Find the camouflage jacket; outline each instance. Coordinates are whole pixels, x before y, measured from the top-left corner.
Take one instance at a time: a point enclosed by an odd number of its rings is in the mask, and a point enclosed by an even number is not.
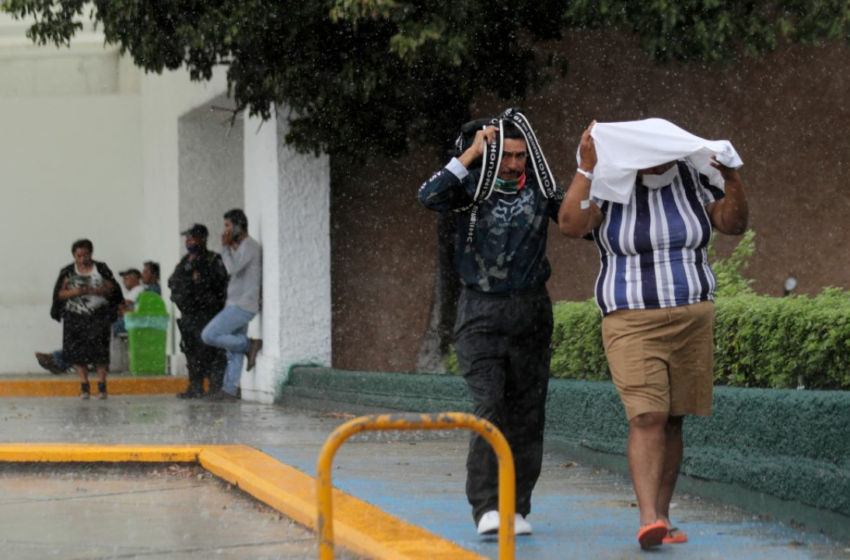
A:
[[[555,199],[547,199],[538,187],[535,175],[528,169],[526,183],[519,193],[512,195],[495,192],[478,206],[457,213],[457,229],[455,265],[464,285],[477,291],[496,294],[503,294],[543,287],[551,274],[551,267],[546,256],[546,248],[549,219],[556,221],[565,192],[558,186]],[[471,204],[481,170],[470,170],[468,175],[462,180],[445,168],[435,173],[419,190],[419,201],[430,210],[445,212],[463,209]]]

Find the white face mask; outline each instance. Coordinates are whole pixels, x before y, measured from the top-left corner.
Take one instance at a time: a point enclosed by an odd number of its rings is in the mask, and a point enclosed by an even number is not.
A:
[[[642,174],[641,178],[643,185],[650,189],[656,189],[665,187],[671,184],[676,176],[678,176],[678,165],[673,165],[670,169],[659,175]]]

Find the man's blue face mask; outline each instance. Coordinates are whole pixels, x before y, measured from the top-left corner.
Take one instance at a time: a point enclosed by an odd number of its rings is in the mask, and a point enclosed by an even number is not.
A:
[[[189,253],[199,253],[201,250],[201,246],[198,244],[190,246],[187,249]]]

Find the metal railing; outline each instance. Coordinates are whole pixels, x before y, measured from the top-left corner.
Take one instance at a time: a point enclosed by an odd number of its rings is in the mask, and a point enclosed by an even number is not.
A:
[[[448,412],[432,414],[391,414],[364,416],[352,420],[340,426],[329,436],[320,453],[317,466],[317,529],[319,541],[319,560],[334,560],[334,548],[332,486],[332,463],[337,450],[352,435],[366,431],[467,429],[477,432],[489,442],[497,456],[499,471],[499,509],[500,515],[499,560],[514,560],[515,552],[514,520],[515,516],[515,468],[509,445],[504,436],[492,423],[470,414]]]

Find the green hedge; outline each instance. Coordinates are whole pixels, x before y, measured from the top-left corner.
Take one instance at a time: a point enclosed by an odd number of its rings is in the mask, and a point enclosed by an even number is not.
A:
[[[715,344],[715,384],[743,387],[827,389],[850,389],[850,292],[835,288],[827,288],[817,297],[798,296],[779,298],[757,295],[744,273],[755,250],[754,232],[748,230],[728,259],[718,259],[710,247],[709,252],[718,281],[715,293],[716,315]],[[594,300],[583,302],[560,302],[554,306],[553,354],[551,368],[554,377],[568,379],[605,380],[609,378],[601,337],[601,316]],[[456,357],[453,353],[444,363],[448,373],[459,373]]]
[[[743,387],[796,388],[800,385],[808,389],[850,389],[850,293],[829,287],[816,297],[797,296],[783,298],[749,295],[716,299],[715,354],[715,384]],[[563,302],[555,305],[555,330],[553,338],[552,372],[555,377],[573,379],[606,379],[608,375],[601,338],[601,315],[593,301],[579,303]]]
[[[717,325],[715,333],[715,382],[736,386],[783,388],[794,388],[800,384],[809,389],[850,389],[850,294],[843,290],[828,288],[815,298],[802,296],[779,298],[759,296],[744,296],[717,300]]]
[[[850,293],[829,287],[816,297],[794,296],[784,298],[750,295],[717,299],[715,338],[715,384],[743,387],[784,388],[829,389],[850,390]],[[609,378],[601,337],[601,315],[594,301],[581,302],[560,302],[554,306],[555,325],[553,339],[552,373],[554,377],[568,379],[604,380]],[[456,358],[452,355],[445,363],[448,373],[458,373]]]
[[[555,304],[553,309],[554,327],[552,345],[553,351],[551,363],[552,374],[559,378],[597,380],[608,379],[607,362],[603,348],[601,328],[601,313],[593,299],[585,302],[562,302]]]

